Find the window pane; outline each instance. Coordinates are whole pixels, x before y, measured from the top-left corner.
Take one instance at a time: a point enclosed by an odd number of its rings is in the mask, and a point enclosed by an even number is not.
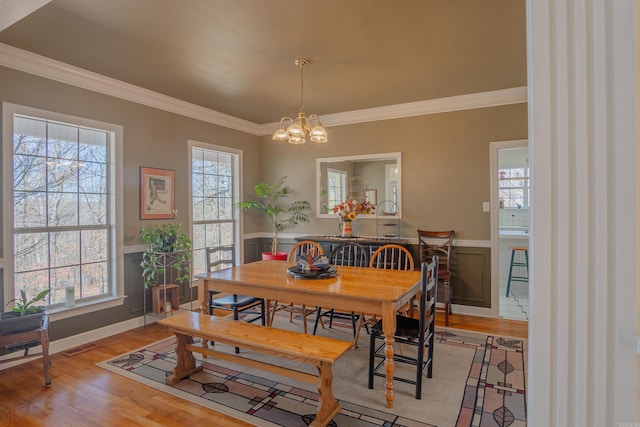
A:
[[[46,165],[44,157],[18,155],[14,155],[14,189],[28,191],[42,191],[46,190]]]
[[[198,248],[206,248],[205,241],[205,225],[201,224],[194,224],[193,229],[193,233],[192,246]]]
[[[107,163],[107,147],[108,137],[107,132],[88,129],[81,129],[79,131],[80,144],[79,145],[79,161],[96,162],[104,164]]]
[[[48,226],[73,226],[78,224],[78,205],[77,194],[53,193],[49,193],[48,198]]]
[[[14,272],[20,272],[48,268],[49,261],[48,258],[48,233],[26,233],[24,234],[16,234],[14,237]]]
[[[82,256],[82,263],[90,263],[107,260],[108,238],[107,229],[103,230],[85,230],[81,232]]]
[[[67,286],[75,286],[77,290],[80,283],[80,267],[76,265],[67,267],[55,268],[51,269],[51,282],[50,287],[52,296],[51,297],[51,303],[60,303],[65,301],[65,290]]]
[[[97,194],[80,194],[79,215],[79,221],[80,225],[105,225],[107,222],[107,197],[105,194],[101,195]]]
[[[50,249],[51,267],[59,267],[74,264],[78,264],[80,261],[80,243],[79,239],[80,233],[77,231],[69,231],[67,232],[55,232],[50,234]]]
[[[63,192],[78,192],[78,163],[74,161],[57,159],[59,160],[47,161],[47,177],[48,191]]]
[[[27,298],[30,299],[34,297],[43,290],[48,289],[48,270],[39,270],[25,273],[18,273],[14,275],[15,285],[15,297],[20,299],[20,290],[24,290],[27,294]],[[45,300],[45,305],[48,305],[48,299],[50,300],[51,296],[49,295]]]
[[[107,284],[108,283],[107,276],[107,272],[108,270],[106,262],[98,263],[85,264],[81,267],[82,277],[82,281],[81,298],[87,298],[92,296],[96,296],[108,293]],[[78,298],[77,293],[75,298]]]
[[[46,212],[46,193],[28,193],[15,191],[14,194],[14,228],[18,229],[22,228],[37,227],[42,227],[46,226],[47,217]]]
[[[93,162],[86,162],[81,164],[79,171],[79,191],[87,193],[101,193],[103,194],[107,192],[107,165]]]

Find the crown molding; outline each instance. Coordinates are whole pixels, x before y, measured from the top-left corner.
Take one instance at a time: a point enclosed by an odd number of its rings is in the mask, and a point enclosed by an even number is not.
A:
[[[322,123],[324,127],[328,127],[409,117],[472,109],[493,107],[497,106],[522,103],[527,103],[527,86],[518,87],[463,95],[385,106],[326,115],[322,115]],[[275,122],[261,125],[261,135],[268,135],[272,134],[280,122]]]
[[[258,135],[259,125],[236,117],[209,109],[108,77],[4,44],[0,43],[0,65],[71,85],[173,113],[243,132]]]
[[[279,123],[258,124],[133,85],[14,47],[0,43],[0,65],[42,77],[165,111],[258,136],[270,135]],[[521,103],[527,103],[527,86],[420,101],[324,115],[322,119],[324,127],[328,127],[440,113]]]

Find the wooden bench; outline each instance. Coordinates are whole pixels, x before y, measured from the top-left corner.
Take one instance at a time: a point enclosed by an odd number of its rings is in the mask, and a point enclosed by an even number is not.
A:
[[[351,349],[352,343],[325,337],[304,334],[299,332],[280,329],[191,312],[186,312],[162,319],[158,323],[167,327],[177,336],[177,364],[172,375],[166,378],[166,384],[172,385],[194,373],[203,370],[202,364],[197,364],[193,352],[237,363],[318,385],[319,398],[316,417],[310,426],[326,426],[341,409],[341,405],[335,400],[332,389],[332,364]],[[246,358],[238,355],[217,351],[194,344],[193,336],[205,340],[223,343],[313,365],[319,370],[317,375]]]

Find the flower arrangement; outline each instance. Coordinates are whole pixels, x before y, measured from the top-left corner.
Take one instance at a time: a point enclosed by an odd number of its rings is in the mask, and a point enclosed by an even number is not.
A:
[[[347,200],[334,206],[332,210],[334,214],[339,214],[341,221],[351,222],[356,219],[357,215],[365,213],[370,213],[374,208],[366,199],[360,203],[358,200]]]

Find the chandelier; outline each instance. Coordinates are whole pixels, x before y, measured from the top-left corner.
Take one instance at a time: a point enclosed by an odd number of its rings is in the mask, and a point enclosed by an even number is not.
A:
[[[303,94],[304,85],[303,72],[303,68],[310,62],[305,59],[296,59],[295,64],[300,67],[301,82],[300,101],[300,105],[297,118],[293,119],[289,117],[283,117],[276,131],[273,135],[274,140],[282,141],[287,140],[292,144],[302,144],[306,142],[306,137],[308,134],[310,141],[318,143],[327,143],[327,133],[316,114],[313,114],[307,118],[304,113]],[[289,125],[285,130],[285,122]]]

